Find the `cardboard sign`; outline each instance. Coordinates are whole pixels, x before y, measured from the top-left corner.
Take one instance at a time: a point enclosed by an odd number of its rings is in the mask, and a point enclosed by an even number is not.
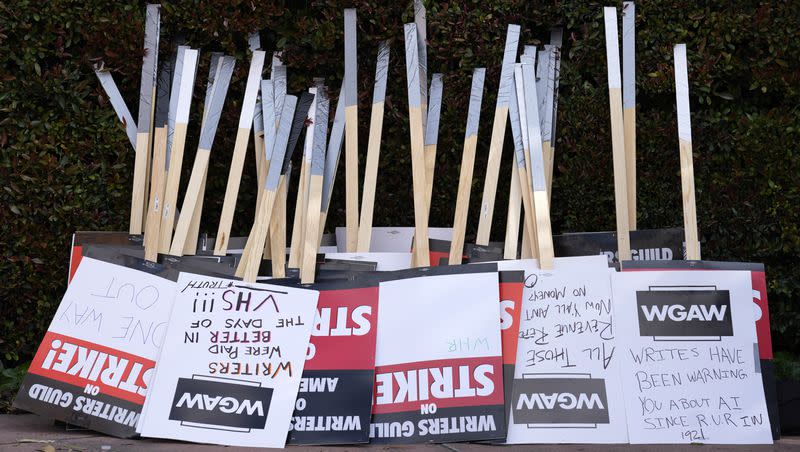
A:
[[[631,254],[633,260],[679,260],[684,259],[684,232],[682,228],[672,228],[670,229],[638,230],[630,231]],[[618,262],[617,239],[616,232],[589,232],[585,233],[569,233],[553,236],[555,256],[584,256],[602,254],[608,257],[609,264]]]
[[[507,443],[627,443],[625,410],[619,373],[617,322],[613,315],[609,270],[605,256],[598,256],[555,258],[553,270],[540,270],[534,260],[515,261],[526,273],[517,352],[517,365],[512,389],[512,403]]]
[[[388,278],[403,278],[380,283],[379,319],[376,355],[376,371],[370,439],[376,443],[407,443],[488,440],[501,437],[504,423],[502,352],[498,304],[499,294],[497,268],[493,263],[467,266],[425,268],[396,272]]]
[[[780,424],[770,327],[769,307],[767,297],[765,269],[763,264],[738,262],[688,261],[630,261],[623,264],[622,271],[674,270],[694,270],[701,271],[724,270],[742,270],[751,272],[751,280],[753,292],[753,301],[759,314],[755,320],[762,380],[769,414],[770,423],[772,430],[773,440],[780,439]]]
[[[376,271],[394,271],[407,269],[411,267],[411,252],[383,252],[379,253],[375,252],[363,253],[333,253],[325,252],[325,259],[349,260],[375,262],[377,265]]]
[[[132,269],[85,257],[81,261],[23,381],[13,406],[118,437],[135,437],[135,430],[152,378],[156,361],[165,336],[175,285],[173,281]]]
[[[176,287],[174,305],[161,356],[141,424],[142,436],[187,440],[195,442],[243,446],[283,447],[302,374],[318,296],[316,291],[262,284],[247,284],[233,280],[181,273]]]
[[[319,291],[319,299],[294,412],[290,426],[288,444],[347,444],[368,442],[374,376],[375,348],[378,314],[378,282],[335,281],[315,284],[311,287]]]
[[[628,327],[616,330],[621,346],[619,351],[628,417],[628,427],[631,443],[672,443],[771,444],[771,432],[760,374],[750,271],[648,271],[616,273],[612,276],[617,323]]]

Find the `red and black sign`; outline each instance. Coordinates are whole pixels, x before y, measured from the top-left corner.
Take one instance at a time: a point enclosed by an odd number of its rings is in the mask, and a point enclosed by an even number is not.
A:
[[[112,348],[51,332],[47,332],[32,362],[14,403],[17,408],[38,413],[104,433],[122,437],[135,437],[135,431],[155,362]]]
[[[503,378],[505,391],[505,414],[510,412],[512,401],[511,390],[514,376],[520,325],[520,317],[525,278],[524,271],[500,271],[499,275],[500,307],[500,322],[502,346]],[[503,440],[507,433],[507,422],[502,430]]]

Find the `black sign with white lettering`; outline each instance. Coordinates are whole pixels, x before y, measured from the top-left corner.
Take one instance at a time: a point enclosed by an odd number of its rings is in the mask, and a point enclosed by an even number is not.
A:
[[[656,290],[652,291],[637,291],[637,305],[640,336],[660,336],[664,337],[687,336],[707,336],[716,337],[733,335],[729,292],[725,290]]]
[[[264,429],[273,392],[272,388],[260,387],[258,383],[251,385],[238,381],[234,383],[227,381],[210,380],[193,378],[179,378],[169,416],[169,420],[178,420],[183,424],[190,423],[197,427],[206,428],[216,428],[228,430],[237,430]]]

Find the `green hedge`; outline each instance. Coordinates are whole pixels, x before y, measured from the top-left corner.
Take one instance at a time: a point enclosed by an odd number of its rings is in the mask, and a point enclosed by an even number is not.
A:
[[[657,0],[641,4],[637,10],[639,227],[644,228],[682,226],[679,167],[672,69],[672,45],[686,41],[688,49],[699,224],[705,259],[758,261],[767,264],[775,348],[800,351],[800,271],[795,261],[800,253],[799,206],[800,140],[800,42],[797,38],[800,3],[791,1],[694,2]],[[114,75],[134,115],[139,84],[144,5],[92,0],[21,1],[0,3],[0,226],[0,358],[8,367],[30,359],[65,288],[70,234],[76,230],[126,230],[134,153],[91,69],[101,59]],[[428,3],[429,72],[444,72],[444,98],[431,224],[444,227],[452,222],[471,72],[474,66],[488,67],[469,226],[472,235],[481,194],[506,25],[522,24],[522,44],[546,44],[551,25],[562,24],[565,30],[552,211],[554,232],[610,230],[614,228],[613,184],[602,11],[603,4],[578,1],[549,2],[472,0]],[[213,150],[202,229],[214,233],[216,229],[247,70],[247,32],[260,29],[264,49],[282,49],[289,69],[289,89],[295,93],[309,86],[313,76],[324,76],[335,95],[343,74],[342,10],[354,2],[177,2],[163,6],[162,43],[181,33],[189,44],[202,50],[188,143],[195,145],[210,51],[219,50],[236,55],[238,62]],[[360,162],[363,170],[377,41],[390,38],[392,48],[375,217],[375,225],[413,225],[402,24],[413,20],[411,1],[387,2],[373,0],[358,3]],[[252,150],[248,154],[233,233],[244,236],[253,217],[256,187]],[[511,156],[506,145],[492,237],[502,240]],[[328,224],[343,225],[343,176],[340,171]],[[194,153],[190,148],[183,169],[185,183]]]

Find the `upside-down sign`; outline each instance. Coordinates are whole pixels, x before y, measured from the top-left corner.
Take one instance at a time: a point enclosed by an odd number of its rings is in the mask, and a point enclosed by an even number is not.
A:
[[[166,330],[175,283],[167,279],[132,269],[84,257],[66,292],[35,356],[14,403],[16,407],[101,432],[122,437],[133,437]]]
[[[396,280],[381,282],[380,287],[373,416],[370,432],[371,441],[379,443],[445,442],[495,439],[503,436],[505,423],[499,311],[498,276],[495,263],[453,267],[435,267],[394,272]]]

